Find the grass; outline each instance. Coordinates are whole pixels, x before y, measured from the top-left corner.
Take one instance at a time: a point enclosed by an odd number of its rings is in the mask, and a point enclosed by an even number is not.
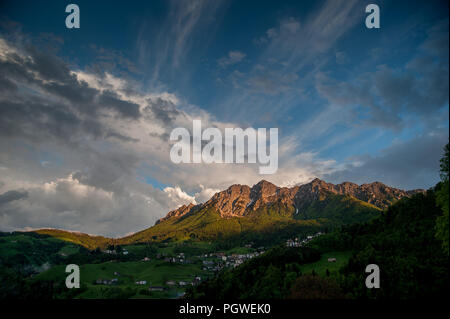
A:
[[[101,236],[96,236],[77,232],[73,232],[56,229],[41,229],[34,231],[35,233],[52,236],[52,237],[56,238],[79,245],[83,246],[89,249],[94,249],[98,247],[104,248],[110,243],[112,242],[112,239]]]
[[[10,234],[0,233],[0,265],[8,267],[23,265],[32,266],[32,267],[41,265],[48,262],[53,263],[57,258],[55,257],[68,256],[76,252],[81,248],[74,244],[48,236],[42,236],[30,233],[17,233],[19,232]]]
[[[251,253],[255,251],[256,250],[252,248],[242,247],[235,247],[231,249],[225,251],[226,255],[237,254],[246,254]]]
[[[301,268],[302,274],[311,274],[313,271],[320,276],[326,276],[326,270],[328,269],[331,276],[337,274],[338,270],[345,265],[348,261],[351,255],[351,251],[338,251],[332,252],[322,254],[322,256],[320,260],[316,262],[302,265]],[[328,258],[336,258],[336,262],[328,262]]]
[[[184,289],[180,288],[172,288],[164,292],[152,292],[147,295],[140,294],[140,290],[147,290],[149,286],[166,286],[165,281],[172,280],[176,282],[183,281],[192,281],[196,275],[203,278],[211,276],[212,272],[203,271],[201,263],[195,264],[186,264],[168,263],[161,260],[154,260],[149,262],[134,261],[132,262],[108,262],[97,264],[86,264],[80,266],[80,276],[81,286],[89,288],[77,297],[79,298],[103,298],[107,296],[107,292],[116,288],[128,289],[133,291],[133,298],[173,298],[180,294]],[[65,266],[58,265],[34,277],[33,281],[49,280],[64,283],[67,275],[65,272]],[[95,285],[94,282],[98,279],[110,280],[114,278],[118,279],[118,285]],[[147,285],[138,285],[134,282],[143,280],[147,281]],[[121,275],[113,275],[116,271]]]
[[[66,256],[74,254],[79,252],[81,247],[74,244],[69,244],[64,246],[59,250],[59,252],[58,253]]]

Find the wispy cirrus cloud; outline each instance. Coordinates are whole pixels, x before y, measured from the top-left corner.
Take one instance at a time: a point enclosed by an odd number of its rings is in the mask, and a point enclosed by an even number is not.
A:
[[[151,83],[157,83],[160,79],[161,71],[171,73],[175,72],[179,72],[179,66],[186,58],[195,44],[204,45],[208,37],[207,33],[211,33],[217,22],[217,17],[225,5],[224,1],[189,0],[187,1],[170,1],[168,14],[158,29],[158,33],[150,36],[148,32],[149,27],[144,20],[138,34],[137,41],[138,60],[141,66],[145,66],[152,75],[150,79]],[[203,34],[201,43],[199,42],[198,37],[199,32]],[[205,34],[205,28],[209,31]]]
[[[226,67],[230,65],[236,64],[242,61],[246,56],[246,54],[242,52],[238,51],[230,51],[226,57],[223,57],[218,60],[218,62],[219,66],[224,67]]]

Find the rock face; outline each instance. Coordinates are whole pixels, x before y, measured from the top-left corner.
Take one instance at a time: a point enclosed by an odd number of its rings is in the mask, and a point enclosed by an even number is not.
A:
[[[203,204],[195,205],[191,204],[182,206],[177,209],[170,212],[163,218],[157,221],[157,223],[172,218],[179,218],[202,208],[212,208],[218,212],[222,218],[238,217],[242,217],[268,204],[282,205],[286,207],[294,207],[297,211],[302,209],[324,196],[332,194],[350,196],[378,207],[384,210],[395,201],[418,192],[423,192],[423,190],[418,190],[406,191],[390,187],[382,183],[378,182],[367,184],[359,185],[349,182],[345,182],[335,185],[316,178],[312,181],[306,184],[289,188],[285,187],[279,187],[267,181],[263,180],[252,187],[245,185],[233,185],[221,192],[216,193],[211,199]]]
[[[199,206],[200,205],[195,205],[191,203],[188,205],[183,205],[175,210],[170,211],[164,218],[159,219],[156,223],[157,224],[163,221],[173,217],[175,218],[183,216],[187,214],[197,206]]]

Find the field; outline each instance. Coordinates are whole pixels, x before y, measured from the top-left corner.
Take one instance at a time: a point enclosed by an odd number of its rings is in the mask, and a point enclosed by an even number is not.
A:
[[[351,251],[337,251],[335,252],[331,252],[322,254],[321,259],[314,263],[307,264],[301,265],[301,270],[303,274],[311,274],[313,271],[320,276],[326,276],[326,270],[328,269],[331,276],[337,274],[338,270],[346,264],[351,255]],[[336,258],[336,262],[329,262],[327,258]]]
[[[107,297],[108,291],[119,288],[125,291],[129,291],[132,297],[158,297],[173,298],[179,295],[184,291],[184,287],[168,287],[165,281],[173,281],[177,283],[181,281],[192,282],[195,277],[199,276],[203,279],[207,277],[212,276],[212,272],[202,271],[200,263],[196,264],[184,264],[170,263],[159,260],[145,262],[143,261],[121,262],[108,262],[97,264],[86,264],[80,266],[80,273],[81,287],[89,288],[85,291],[76,297],[79,298],[100,298]],[[33,277],[33,281],[44,281],[64,282],[66,275],[64,265],[58,265],[38,275]],[[148,286],[165,286],[168,291],[147,293]],[[100,284],[96,284],[96,280],[110,280],[115,278],[118,280],[117,284],[108,285]],[[137,285],[136,281],[146,281],[146,285]],[[139,293],[145,290],[144,294]]]

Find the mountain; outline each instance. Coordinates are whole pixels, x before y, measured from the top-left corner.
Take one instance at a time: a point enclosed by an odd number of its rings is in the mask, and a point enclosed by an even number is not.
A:
[[[336,185],[316,179],[306,184],[292,187],[279,187],[267,181],[263,180],[251,187],[244,185],[232,185],[227,189],[217,193],[207,202],[197,205],[184,205],[172,211],[156,222],[155,226],[117,241],[124,244],[147,241],[181,240],[194,239],[201,240],[230,239],[240,237],[241,240],[252,240],[264,237],[277,236],[282,232],[284,237],[291,235],[307,233],[330,227],[369,220],[396,201],[423,190],[405,191],[390,187],[379,182],[360,185],[348,182]]]
[[[332,227],[370,220],[399,199],[409,196],[422,190],[405,191],[387,186],[379,182],[360,185],[348,182],[335,185],[318,179],[308,183],[290,188],[277,186],[267,181],[263,180],[251,187],[246,185],[234,185],[214,195],[206,203],[184,205],[172,211],[156,222],[154,226],[126,237],[115,239],[50,229],[41,230],[37,232],[77,243],[89,248],[102,247],[111,244],[129,244],[141,242],[156,241],[212,240],[244,243],[251,241],[261,243],[302,235],[308,235]]]
[[[163,218],[157,221],[156,224],[175,218],[180,218],[184,216],[192,214],[202,209],[211,208],[219,213],[222,218],[241,217],[245,217],[258,210],[266,205],[274,205],[290,207],[296,210],[294,215],[303,214],[304,219],[309,218],[305,214],[314,202],[321,201],[330,196],[347,196],[372,205],[384,210],[397,200],[418,192],[424,192],[421,190],[405,191],[387,186],[383,183],[377,182],[366,184],[360,186],[354,183],[346,182],[336,185],[328,183],[316,178],[309,183],[303,185],[290,188],[284,187],[279,187],[267,181],[263,180],[252,187],[245,185],[232,185],[226,190],[215,194],[210,200],[203,204],[197,205],[190,204],[181,206],[177,209],[170,212]]]

